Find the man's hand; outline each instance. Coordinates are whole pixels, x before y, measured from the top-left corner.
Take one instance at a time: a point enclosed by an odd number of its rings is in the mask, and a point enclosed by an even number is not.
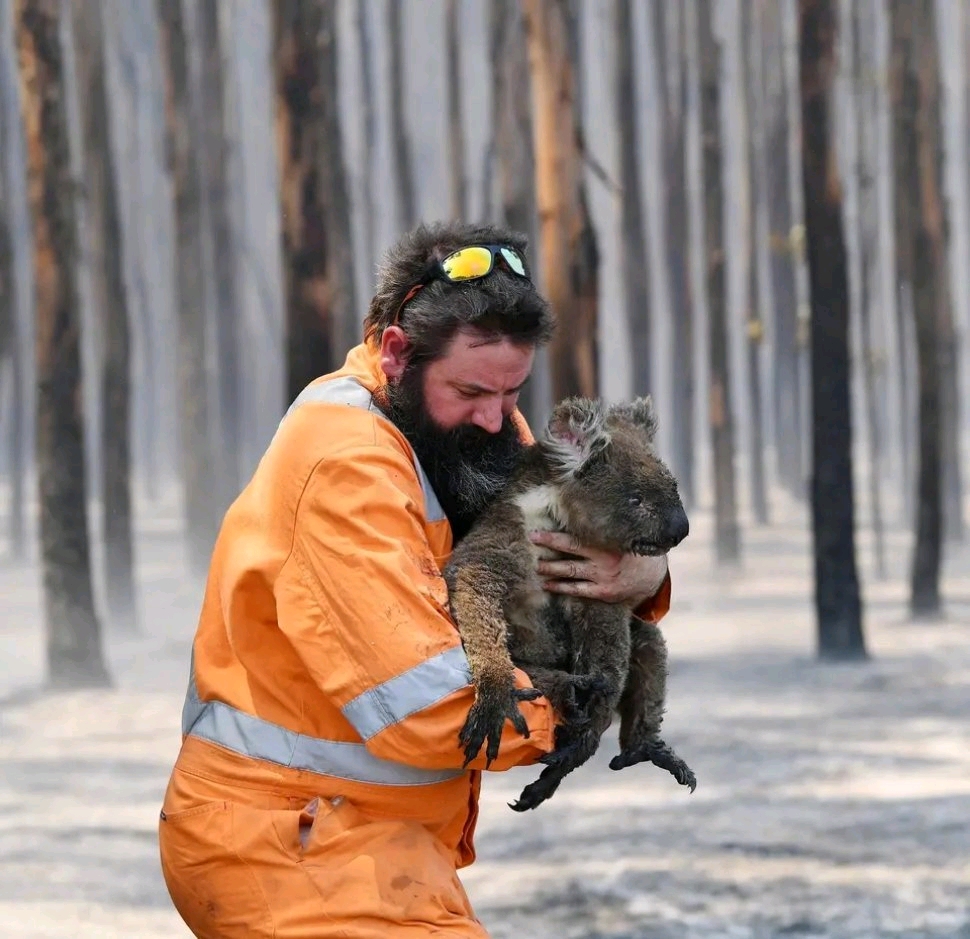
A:
[[[538,531],[529,534],[532,542],[575,557],[561,560],[540,561],[537,568],[539,575],[545,578],[544,588],[552,592],[594,599],[609,603],[625,603],[635,608],[655,595],[663,583],[668,570],[666,555],[654,556],[641,556],[630,554],[618,554],[584,546],[566,533]]]

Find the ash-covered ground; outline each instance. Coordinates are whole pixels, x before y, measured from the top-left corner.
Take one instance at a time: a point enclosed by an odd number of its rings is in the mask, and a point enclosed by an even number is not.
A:
[[[654,766],[609,771],[616,735],[612,730],[595,760],[568,778],[551,802],[522,816],[506,807],[537,769],[487,775],[477,838],[479,859],[462,877],[484,923],[496,939],[666,939],[812,937],[831,939],[970,939],[970,549],[950,550],[946,568],[947,620],[936,624],[909,623],[906,614],[907,534],[890,534],[890,579],[880,584],[871,575],[865,532],[858,548],[866,595],[866,631],[871,659],[864,664],[823,665],[815,661],[809,536],[802,513],[789,507],[783,523],[744,535],[744,566],[735,572],[714,571],[708,517],[693,511],[691,536],[671,557],[676,595],[665,625],[672,661],[665,735],[697,772],[699,785],[692,795]],[[190,935],[171,907],[159,870],[155,837],[160,800],[179,744],[179,719],[200,589],[186,582],[174,512],[142,513],[139,532],[140,635],[107,640],[116,690],[48,696],[36,693],[45,673],[38,569],[0,564],[0,936],[22,939],[176,939]]]

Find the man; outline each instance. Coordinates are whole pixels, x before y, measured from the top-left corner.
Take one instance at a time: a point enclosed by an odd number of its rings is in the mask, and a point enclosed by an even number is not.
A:
[[[475,694],[440,573],[453,544],[505,479],[522,443],[532,438],[515,405],[538,348],[552,333],[549,309],[530,281],[522,238],[495,228],[451,225],[419,228],[388,253],[365,324],[365,341],[349,352],[343,368],[310,384],[291,407],[249,483],[228,511],[215,546],[192,655],[191,676],[183,714],[183,744],[166,792],[159,827],[161,861],[168,889],[187,926],[202,939],[420,936],[485,937],[456,873],[474,860],[473,838],[484,753],[465,771],[458,736]],[[545,542],[570,551],[577,559],[543,565],[550,589],[611,600],[637,598],[641,616],[660,618],[670,603],[665,560],[606,556],[552,535]],[[530,732],[526,738],[507,726],[493,771],[533,763],[554,749],[555,716],[544,697],[521,705]],[[518,687],[531,688],[527,674],[516,673]]]

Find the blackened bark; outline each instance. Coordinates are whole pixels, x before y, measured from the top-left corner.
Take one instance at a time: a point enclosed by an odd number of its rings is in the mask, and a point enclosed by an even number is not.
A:
[[[180,415],[179,437],[189,571],[196,576],[206,571],[218,525],[214,446],[210,429],[206,374],[206,308],[204,284],[204,246],[201,142],[195,137],[191,112],[188,40],[181,1],[157,0],[156,6],[165,66],[167,88],[166,101],[168,144],[174,188],[175,256],[177,310],[177,350]]]
[[[949,306],[941,290],[946,269],[939,136],[940,117],[938,61],[935,52],[935,20],[932,0],[895,1],[891,6],[892,72],[896,206],[902,217],[897,217],[897,254],[901,276],[908,274],[913,290],[913,309],[917,350],[918,410],[918,467],[916,501],[916,533],[911,572],[911,612],[915,617],[937,616],[941,611],[940,579],[942,560],[943,495],[942,491],[941,344],[947,331]]]
[[[634,394],[641,395],[658,391],[653,386],[651,359],[652,354],[651,331],[650,276],[639,168],[639,126],[634,65],[634,40],[631,0],[613,0],[614,49],[616,54],[613,95],[614,116],[619,132],[619,182],[622,192],[620,203],[621,225],[621,264],[622,292],[631,345]]]
[[[64,8],[55,0],[22,0],[17,19],[23,106],[28,145],[28,190],[33,221],[36,293],[38,403],[37,408],[37,457],[40,482],[40,527],[49,681],[53,687],[109,686],[110,681],[102,654],[100,624],[94,608],[86,502],[86,474],[84,461],[80,336],[79,256],[74,187],[70,172],[67,106],[69,81],[60,42],[60,17]]]
[[[323,130],[324,126],[322,77],[320,50],[317,43],[323,29],[322,4],[313,0],[277,0],[274,7],[276,36],[277,122],[283,228],[282,234],[287,315],[287,398],[292,401],[311,380],[335,368],[337,355],[333,342],[333,301],[328,275],[328,260],[331,247],[328,241],[324,183],[322,172],[324,157]]]
[[[877,153],[875,118],[877,106],[873,25],[861,7],[856,7],[849,25],[852,30],[853,115],[858,127],[858,150],[855,170],[859,188],[860,301],[859,313],[863,360],[869,447],[868,488],[873,531],[876,575],[880,580],[886,576],[885,542],[881,497],[882,455],[882,438],[878,412],[876,358],[872,334],[872,285],[878,256],[878,200],[875,188],[875,157]]]
[[[370,0],[357,0],[356,22],[362,85],[361,103],[364,146],[362,186],[363,204],[362,209],[367,270],[369,274],[374,270],[376,261],[374,187],[374,156],[376,149],[376,128],[371,36],[368,18],[368,8],[372,5]]]
[[[121,225],[119,179],[115,165],[106,80],[107,76],[101,0],[77,0],[74,6],[75,33],[79,49],[78,61],[83,121],[85,175],[88,186],[88,220],[91,226],[92,282],[105,342],[102,377],[102,520],[105,552],[104,559],[105,598],[109,623],[126,631],[137,630],[137,614],[135,597],[130,435],[130,317],[128,296],[124,280],[125,242]]]
[[[11,385],[10,418],[7,447],[10,489],[9,527],[8,532],[10,557],[20,562],[26,558],[26,520],[25,506],[27,461],[24,444],[24,390],[22,325],[17,308],[17,275],[11,227],[10,208],[11,181],[8,173],[9,163],[10,129],[7,124],[6,109],[0,105],[0,376],[5,364],[9,363]]]
[[[240,309],[236,283],[236,254],[231,213],[230,146],[231,132],[225,86],[226,76],[220,31],[220,0],[196,0],[196,32],[201,62],[197,91],[198,106],[191,109],[195,124],[193,136],[202,146],[204,199],[208,210],[208,224],[212,250],[212,277],[214,282],[217,391],[219,440],[213,450],[219,499],[218,511],[221,515],[238,493],[241,482],[239,456],[242,448],[241,377],[239,373],[240,353]]]
[[[320,34],[317,40],[320,58],[321,92],[322,150],[319,170],[323,186],[324,219],[326,224],[327,262],[327,278],[332,309],[333,348],[338,365],[352,346],[359,343],[362,337],[362,317],[358,315],[354,272],[353,223],[350,201],[350,191],[343,151],[343,132],[339,106],[337,22],[337,0],[314,0],[321,8]]]
[[[529,66],[523,16],[518,0],[489,0],[489,61],[493,92],[492,105],[493,158],[485,169],[495,173],[500,217],[505,225],[527,237],[533,262],[537,251],[536,167],[534,155]],[[542,398],[537,366],[533,378],[520,397],[519,408],[533,428],[541,421],[546,402]]]
[[[576,22],[567,5],[556,0],[524,0],[534,121],[537,203],[541,229],[541,251],[542,281],[559,326],[550,348],[550,361],[553,398],[557,400],[573,395],[596,397],[598,387],[597,342],[598,294],[598,249],[588,207],[582,170],[582,130],[577,102],[575,66],[571,53],[577,44]]]
[[[709,320],[710,422],[714,467],[715,499],[715,543],[716,559],[719,564],[740,562],[740,533],[737,516],[734,425],[731,403],[728,349],[726,278],[720,113],[721,43],[713,34],[713,12],[710,0],[699,0],[697,15],[701,70],[701,121],[703,177],[705,197],[704,203],[705,254]]]
[[[389,45],[391,142],[393,155],[392,162],[398,226],[402,232],[413,227],[417,221],[417,211],[410,139],[407,127],[403,63],[405,38],[403,34],[402,11],[402,0],[387,0],[386,14],[387,18],[386,27]]]
[[[764,425],[762,401],[761,348],[765,330],[761,310],[758,272],[761,261],[760,242],[760,207],[763,202],[762,183],[765,169],[763,157],[763,92],[761,84],[762,31],[760,13],[748,4],[742,4],[741,37],[746,47],[744,51],[745,116],[748,140],[747,166],[748,172],[748,227],[749,241],[747,254],[748,312],[746,343],[750,424],[751,432],[749,463],[751,496],[754,518],[758,525],[768,524],[768,507],[765,468]]]
[[[841,191],[836,158],[829,132],[829,104],[834,72],[835,16],[832,0],[799,0],[800,32],[800,75],[804,206],[811,303],[811,355],[813,434],[812,513],[815,556],[815,592],[819,657],[850,659],[866,657],[855,551],[850,396],[848,273],[842,220]]]
[[[674,358],[672,411],[673,425],[673,463],[684,503],[689,509],[695,502],[694,419],[695,376],[693,347],[694,337],[694,315],[688,264],[689,241],[687,184],[686,180],[687,52],[688,36],[683,9],[676,17],[673,5],[656,1],[653,5],[652,29],[658,72],[658,86],[662,90],[663,116],[661,132],[663,139],[665,249],[668,275]],[[673,30],[668,28],[668,17],[676,27],[676,39],[671,43],[676,62],[675,79],[671,82],[667,50]]]
[[[446,92],[448,119],[449,190],[451,217],[456,220],[464,220],[467,208],[466,197],[465,145],[462,115],[462,94],[460,42],[459,0],[446,0],[446,63],[447,69]]]
[[[798,300],[795,273],[795,248],[791,234],[794,222],[790,194],[789,132],[782,15],[778,0],[773,0],[765,5],[766,14],[764,35],[767,39],[764,77],[766,92],[767,132],[767,149],[771,156],[767,162],[766,173],[771,256],[770,270],[774,333],[773,340],[774,378],[773,392],[775,439],[779,479],[786,488],[800,499],[804,498],[800,389],[798,377],[797,316]]]

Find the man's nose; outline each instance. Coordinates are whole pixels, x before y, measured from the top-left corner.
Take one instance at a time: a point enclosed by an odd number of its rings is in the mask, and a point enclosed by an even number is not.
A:
[[[500,399],[483,403],[477,408],[472,422],[477,426],[485,430],[490,433],[496,433],[501,429],[503,420],[503,413]]]

